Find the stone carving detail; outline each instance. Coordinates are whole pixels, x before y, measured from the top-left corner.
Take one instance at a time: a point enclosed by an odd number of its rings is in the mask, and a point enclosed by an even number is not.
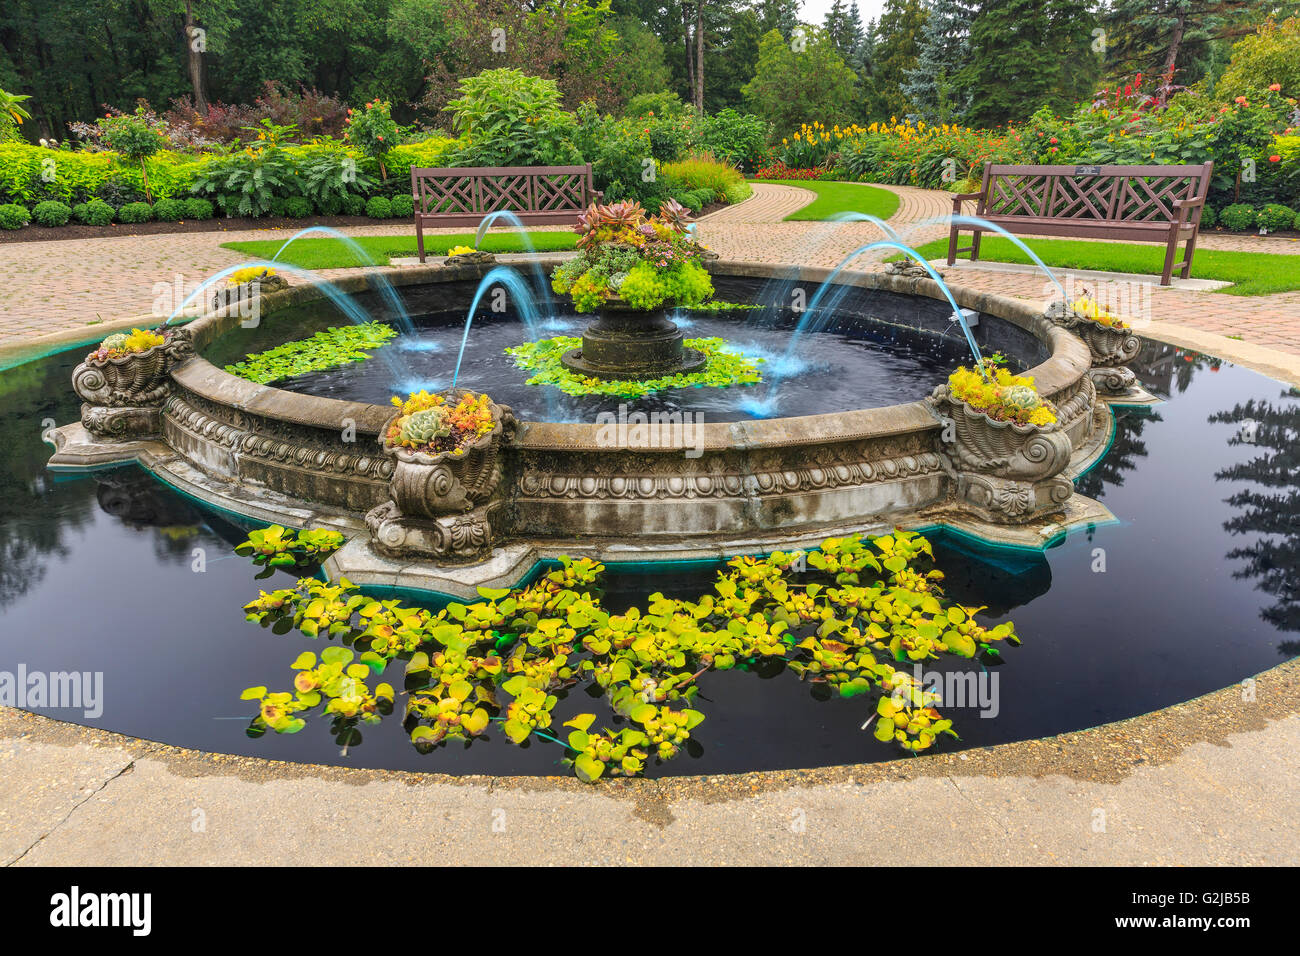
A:
[[[933,279],[930,271],[910,257],[886,263],[883,270],[885,274],[910,278]],[[946,274],[936,270],[941,278]]]
[[[515,438],[517,422],[510,407],[490,402],[494,428],[460,450],[459,454],[448,452],[428,453],[387,443],[388,430],[401,414],[394,415],[380,432],[380,445],[394,463],[389,488],[391,500],[372,509],[366,516],[373,549],[389,557],[435,557],[447,560],[474,560],[487,552],[503,529],[506,511],[503,500],[505,463],[502,446]],[[455,404],[466,391],[446,392],[448,403]]]
[[[1073,493],[1073,482],[1059,474],[1068,466],[1073,449],[1070,439],[1059,421],[1049,426],[1022,425],[996,420],[950,395],[947,385],[939,386],[928,401],[945,424],[940,437],[956,473],[958,498],[985,520],[1001,523],[1025,523],[1060,509]]]
[[[98,351],[90,353],[72,372],[72,384],[75,392],[83,399],[82,424],[96,438],[106,441],[125,441],[160,437],[161,409],[171,387],[170,370],[194,355],[190,333],[185,329],[165,329],[163,343],[143,352],[110,357]]]
[[[1142,342],[1131,329],[1105,326],[1075,312],[1059,299],[1051,304],[1044,315],[1058,326],[1074,333],[1087,344],[1090,352],[1092,368],[1090,376],[1097,390],[1106,397],[1135,396],[1142,391],[1134,374],[1126,365],[1138,355]]]
[[[549,461],[539,463],[540,467],[525,466],[518,480],[519,493],[527,499],[620,499],[629,500],[743,497],[749,490],[775,495],[848,487],[943,472],[942,457],[930,451],[871,460],[864,449],[860,457],[851,455],[831,456],[827,447],[809,448],[807,466],[795,469],[755,469],[746,474],[736,470],[711,469],[703,473],[683,473],[689,465],[684,458],[668,457],[659,468],[644,468],[629,473],[623,460],[613,464],[590,460],[591,470],[580,475],[555,473]]]

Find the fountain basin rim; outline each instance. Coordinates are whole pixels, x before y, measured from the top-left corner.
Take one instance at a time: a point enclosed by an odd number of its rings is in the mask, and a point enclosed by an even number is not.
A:
[[[810,415],[700,425],[688,443],[672,425],[652,425],[649,453],[678,454],[688,446],[707,450],[754,449],[888,436],[940,427],[940,420],[923,400],[889,406]],[[336,432],[344,420],[354,422],[357,434],[378,436],[392,414],[391,406],[346,401],[302,394],[244,381],[197,355],[172,371],[177,384],[198,396],[247,413]],[[948,287],[959,306],[1006,320],[1030,332],[1047,346],[1051,354],[1044,362],[1027,371],[1046,399],[1076,382],[1091,366],[1088,348],[1082,341],[1043,318],[1043,304],[955,286]],[[600,450],[601,424],[522,421],[514,445],[528,449]],[[924,297],[947,303],[941,287],[934,280],[846,270],[836,276],[836,284]],[[478,264],[405,268],[388,276],[394,286],[480,280],[491,268]],[[708,264],[711,272],[721,275],[776,280],[791,277],[792,266],[716,259]],[[240,316],[210,313],[188,324],[197,352],[240,325]],[[315,283],[306,283],[262,296],[263,313],[318,300],[325,295]],[[345,293],[367,292],[371,287],[366,274],[344,277],[332,283]],[[832,269],[797,268],[797,280],[807,284],[819,284],[832,276]],[[536,262],[545,269],[564,261],[562,257],[538,256]]]

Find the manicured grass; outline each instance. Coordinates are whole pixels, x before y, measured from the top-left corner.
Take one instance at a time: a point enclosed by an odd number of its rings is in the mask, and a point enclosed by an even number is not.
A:
[[[415,235],[352,237],[372,261],[361,261],[352,249],[336,238],[312,236],[297,239],[277,260],[300,268],[313,270],[358,267],[369,265],[388,265],[392,257],[408,257],[417,255]],[[542,252],[573,249],[577,238],[571,231],[531,231],[527,234],[535,250]],[[223,248],[231,249],[254,259],[271,259],[284,244],[284,239],[243,241],[224,243]],[[467,233],[451,235],[425,235],[426,256],[440,256],[457,245],[474,246],[474,234]],[[515,232],[503,232],[487,235],[479,248],[483,251],[498,253],[525,252],[521,237]]]
[[[1193,254],[1192,278],[1227,281],[1235,284],[1218,291],[1230,294],[1248,296],[1267,295],[1300,289],[1300,256],[1237,251],[1199,249]],[[1026,242],[1049,268],[1066,268],[1141,274],[1159,276],[1163,268],[1165,246],[1150,244],[1110,243],[1079,240],[1034,239]],[[1006,238],[986,235],[981,242],[980,259],[999,262],[1031,264],[1033,260]],[[949,240],[943,238],[923,245],[917,251],[928,260],[946,257]],[[962,242],[969,243],[969,234],[963,233]],[[969,259],[968,252],[958,258]]]
[[[808,205],[785,217],[786,221],[822,221],[830,219],[837,213],[852,212],[868,214],[886,220],[896,212],[899,204],[899,197],[890,191],[862,183],[791,180],[763,180],[798,187],[817,193],[817,199]]]

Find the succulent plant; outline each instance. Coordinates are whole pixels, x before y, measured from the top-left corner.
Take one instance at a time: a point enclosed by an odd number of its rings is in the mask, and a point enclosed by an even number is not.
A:
[[[437,439],[449,435],[451,430],[446,410],[440,406],[415,412],[407,416],[401,424],[400,441],[404,444],[415,446],[433,443]]]
[[[1029,386],[1021,385],[1013,385],[1007,387],[1002,394],[1002,398],[1005,404],[1024,409],[1034,409],[1040,404],[1041,400],[1035,389]]]
[[[680,232],[684,232],[691,219],[689,210],[674,199],[670,198],[660,204],[659,217],[663,223]]]
[[[617,229],[626,228],[633,228],[639,225],[645,216],[645,211],[639,202],[631,202],[625,201],[599,207],[600,216],[602,220],[601,225],[608,225]]]
[[[101,344],[101,348],[108,350],[120,350],[125,348],[128,338],[127,333],[114,333],[106,337]]]

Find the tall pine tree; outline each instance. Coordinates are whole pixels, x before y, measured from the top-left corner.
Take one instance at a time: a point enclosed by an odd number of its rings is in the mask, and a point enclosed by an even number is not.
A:
[[[901,89],[906,77],[917,65],[920,38],[927,16],[927,11],[921,0],[887,0],[876,28],[871,63],[871,81],[866,93],[866,120],[886,120],[892,117],[902,117],[910,113],[910,103]]]
[[[1092,0],[981,0],[971,27],[969,63],[956,76],[959,84],[973,91],[967,121],[983,127],[1024,120],[1044,105],[1060,111],[1091,95],[1100,74],[1101,61],[1091,48],[1097,23]]]
[[[916,67],[907,73],[902,91],[911,103],[915,117],[934,124],[961,120],[970,105],[971,91],[959,86],[956,80],[959,73],[970,61],[970,32],[975,13],[975,0],[933,0],[929,5],[929,15],[922,33]]]

